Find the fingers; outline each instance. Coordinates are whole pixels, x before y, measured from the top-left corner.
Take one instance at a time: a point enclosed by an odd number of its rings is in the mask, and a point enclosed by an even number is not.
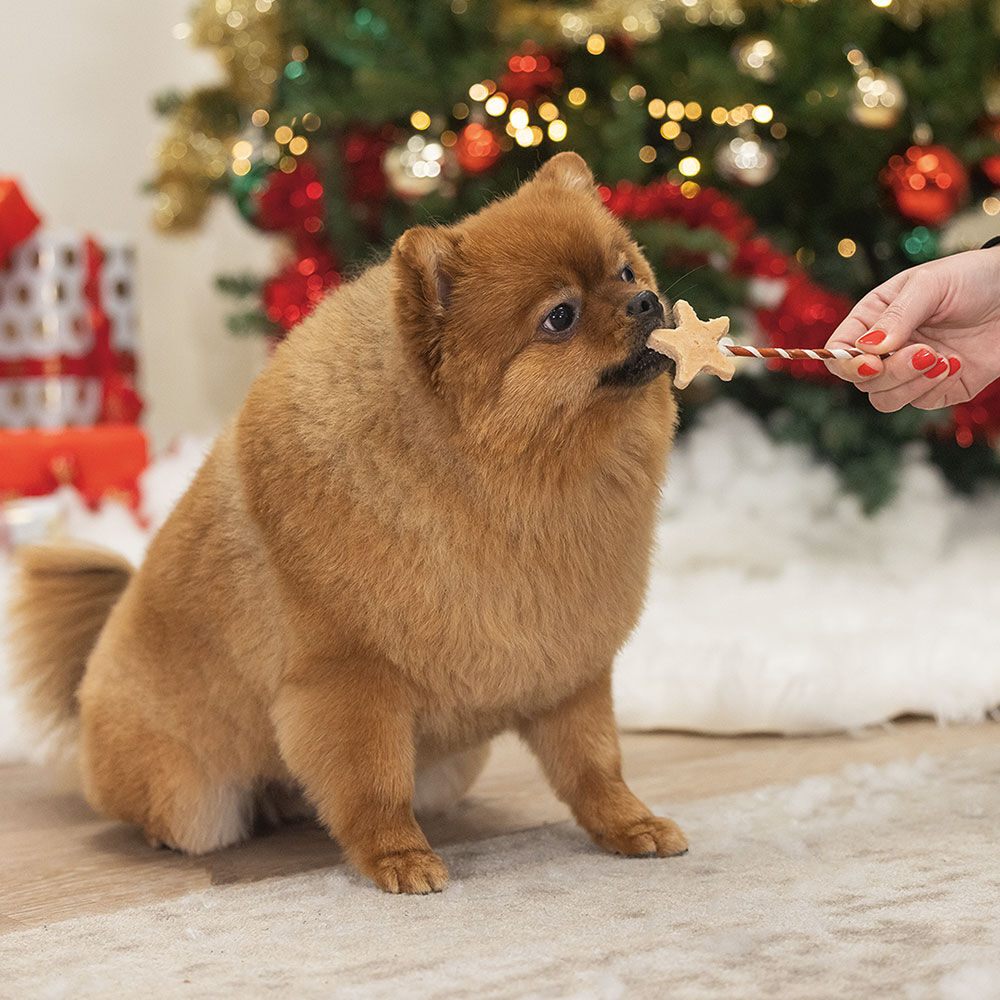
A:
[[[917,344],[887,359],[881,375],[857,383],[861,390],[868,393],[873,407],[882,412],[893,412],[907,405],[928,409],[946,405],[945,398],[949,393],[952,377],[961,369],[961,362],[957,357],[947,358],[936,355],[928,348]]]
[[[882,355],[898,351],[910,342],[918,328],[933,316],[940,306],[942,292],[936,282],[915,280],[906,282],[875,319],[868,330],[856,339],[855,346]]]

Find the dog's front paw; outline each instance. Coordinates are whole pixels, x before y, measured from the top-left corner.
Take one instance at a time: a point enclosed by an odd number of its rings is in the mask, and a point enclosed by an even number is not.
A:
[[[448,880],[448,872],[442,860],[433,852],[424,850],[413,850],[388,855],[375,859],[365,866],[365,871],[382,890],[393,893],[424,894],[442,891]]]
[[[688,846],[687,838],[675,822],[654,815],[640,821],[617,829],[606,829],[594,834],[594,838],[598,844],[606,850],[630,857],[664,857],[680,855],[686,853]]]

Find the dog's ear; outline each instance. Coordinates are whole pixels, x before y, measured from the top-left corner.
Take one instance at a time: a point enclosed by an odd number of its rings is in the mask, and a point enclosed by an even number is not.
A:
[[[595,180],[588,166],[583,158],[574,152],[566,151],[557,154],[545,162],[534,176],[533,183],[555,184],[572,191],[597,193]]]
[[[443,330],[451,293],[458,245],[457,237],[447,227],[413,227],[398,238],[392,249],[391,260],[395,270],[395,313],[403,337],[426,367],[432,384],[437,385],[437,375],[441,360]]]

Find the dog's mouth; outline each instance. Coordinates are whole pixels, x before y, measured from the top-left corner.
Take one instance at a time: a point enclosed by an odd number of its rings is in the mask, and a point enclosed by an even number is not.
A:
[[[624,361],[607,368],[601,373],[598,382],[599,387],[636,389],[647,385],[666,372],[676,376],[676,366],[673,359],[646,346],[650,334],[654,330],[665,326],[664,310],[661,303],[657,303],[657,307],[643,313],[642,317],[635,322],[632,332],[635,339],[636,347]]]

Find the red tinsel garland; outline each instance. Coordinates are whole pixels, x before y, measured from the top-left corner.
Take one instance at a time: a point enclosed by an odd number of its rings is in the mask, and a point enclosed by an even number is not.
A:
[[[729,272],[739,277],[786,281],[779,303],[770,307],[757,306],[753,311],[759,326],[768,336],[771,347],[821,347],[829,334],[851,309],[852,301],[815,285],[793,258],[781,252],[767,238],[756,233],[755,223],[734,201],[712,188],[700,189],[692,195],[684,192],[681,186],[662,179],[643,187],[623,181],[614,188],[600,187],[601,196],[611,211],[623,219],[679,222],[691,228],[708,228],[720,233],[734,248],[728,263]],[[788,361],[773,359],[768,364],[774,368],[790,366],[798,374],[819,379],[833,378],[820,361]]]

